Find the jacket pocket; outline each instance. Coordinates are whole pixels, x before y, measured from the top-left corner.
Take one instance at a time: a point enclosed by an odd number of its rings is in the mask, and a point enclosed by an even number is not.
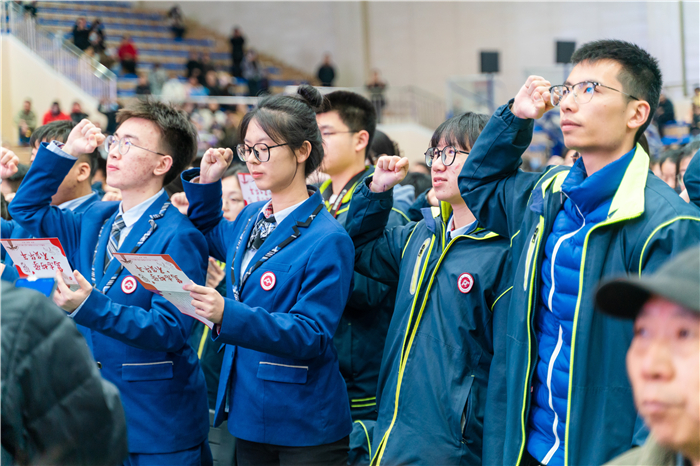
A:
[[[260,362],[257,374],[258,379],[286,383],[305,384],[308,376],[308,366],[299,366],[282,364],[269,362]]]
[[[462,442],[466,444],[472,443],[474,440],[469,438],[469,432],[471,421],[473,417],[473,394],[471,389],[473,384],[474,376],[469,376],[465,382],[466,384],[466,400],[463,406],[460,425]]]
[[[291,269],[291,265],[289,264],[275,263],[271,263],[267,260],[261,268],[262,269],[267,269],[276,271],[281,272],[287,272]]]
[[[163,361],[161,362],[140,363],[122,364],[122,379],[129,381],[139,381],[156,380],[173,379],[173,361]]]

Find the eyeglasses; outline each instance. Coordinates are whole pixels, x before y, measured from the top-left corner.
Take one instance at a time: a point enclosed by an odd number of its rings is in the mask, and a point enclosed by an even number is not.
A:
[[[598,86],[618,92],[627,96],[635,100],[640,100],[638,98],[624,92],[601,84],[597,82],[584,81],[570,86],[568,85],[557,85],[549,88],[551,102],[554,107],[559,106],[561,102],[569,93],[573,91],[574,100],[578,104],[585,104],[591,101],[596,88]]]
[[[141,147],[134,144],[127,138],[117,139],[115,136],[112,135],[105,137],[104,146],[108,153],[114,145],[118,143],[118,150],[119,154],[123,156],[127,154],[131,146],[159,155],[163,156],[167,155],[165,154]]]
[[[458,150],[453,146],[447,146],[440,150],[435,147],[429,148],[425,153],[425,162],[428,167],[432,167],[433,162],[436,156],[441,157],[442,164],[445,166],[450,166],[454,162],[457,153],[470,154],[466,151]]]
[[[246,162],[252,152],[257,160],[260,162],[265,162],[269,161],[270,157],[270,149],[287,145],[289,143],[285,143],[272,146],[269,146],[263,143],[256,143],[252,147],[245,144],[238,144],[236,147],[236,151],[238,156],[241,161]]]
[[[325,131],[321,132],[322,138],[325,138],[338,134],[357,133],[359,131],[348,130],[350,131]]]

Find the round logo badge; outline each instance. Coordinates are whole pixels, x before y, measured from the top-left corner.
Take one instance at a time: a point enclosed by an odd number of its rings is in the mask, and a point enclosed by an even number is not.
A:
[[[123,293],[128,294],[132,294],[137,288],[137,280],[132,276],[127,276],[122,280],[121,285],[121,289]]]
[[[264,273],[261,277],[260,282],[261,287],[266,291],[270,291],[275,286],[276,282],[276,277],[274,273],[269,271]]]
[[[467,273],[464,273],[459,276],[458,281],[458,285],[459,291],[465,294],[470,292],[474,284],[474,280],[471,274]]]

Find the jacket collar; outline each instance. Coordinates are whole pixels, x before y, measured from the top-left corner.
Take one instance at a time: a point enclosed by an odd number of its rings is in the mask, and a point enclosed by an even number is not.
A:
[[[453,209],[449,203],[441,201],[439,207],[423,208],[421,209],[427,229],[433,234],[438,235],[443,235],[442,231],[439,231],[442,225],[447,225]],[[477,224],[476,228],[473,232],[466,236],[475,239],[485,239],[499,236],[498,234],[488,231]]]

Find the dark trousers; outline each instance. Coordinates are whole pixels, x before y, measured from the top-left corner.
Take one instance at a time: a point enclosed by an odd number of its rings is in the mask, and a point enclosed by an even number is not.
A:
[[[346,437],[334,443],[316,446],[302,447],[287,447],[253,442],[237,439],[236,450],[237,466],[347,466],[349,447],[349,436]]]
[[[521,460],[521,466],[542,466],[542,464],[537,460],[529,453],[527,449],[523,452],[522,462]]]

